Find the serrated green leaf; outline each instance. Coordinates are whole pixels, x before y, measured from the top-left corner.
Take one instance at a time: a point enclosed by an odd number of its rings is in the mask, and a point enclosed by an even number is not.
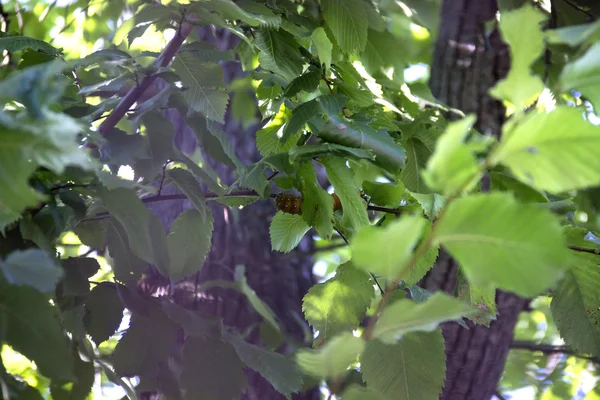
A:
[[[398,207],[404,196],[405,189],[401,182],[395,183],[384,183],[368,181],[364,181],[362,185],[364,191],[370,198],[370,202],[381,206]]]
[[[248,301],[255,311],[260,315],[274,328],[278,331],[281,331],[281,326],[277,321],[277,317],[270,307],[262,300],[258,296],[254,290],[248,284],[245,274],[245,268],[241,265],[237,265],[234,274],[234,280],[236,283],[237,289],[247,297]]]
[[[546,203],[548,200],[545,194],[518,180],[506,172],[500,171],[491,171],[489,173],[491,181],[491,189],[493,190],[513,193],[516,199],[524,203]]]
[[[470,284],[463,275],[464,274],[459,273],[456,286],[458,294],[457,295],[458,298],[464,300],[478,311],[468,317],[474,322],[489,327],[491,322],[496,319],[497,310],[495,298],[496,298],[496,289],[493,287],[482,286]]]
[[[361,198],[358,192],[358,188],[355,186],[351,170],[347,167],[344,159],[337,157],[327,156],[321,158],[321,163],[325,166],[328,178],[335,190],[336,195],[340,198],[343,210],[342,225],[352,230],[357,230],[369,224],[365,201]]]
[[[120,376],[133,376],[142,374],[147,371],[151,371],[156,368],[158,363],[165,361],[172,351],[177,339],[178,327],[159,309],[153,305],[149,310],[148,317],[133,313],[129,327],[115,348],[112,355],[113,366],[116,374]]]
[[[280,251],[286,253],[292,251],[300,242],[310,228],[306,223],[301,215],[294,215],[281,212],[283,211],[278,211],[271,221],[270,230],[271,245],[273,250]]]
[[[317,98],[297,106],[292,112],[292,116],[291,117],[284,127],[282,136],[280,140],[282,143],[286,143],[291,136],[303,128],[308,121],[322,112],[321,106],[317,100]]]
[[[436,219],[444,205],[445,201],[444,197],[438,194],[434,193],[430,194],[426,194],[410,192],[410,196],[414,198],[421,207],[424,213],[430,220]]]
[[[332,337],[341,332],[354,329],[359,325],[374,297],[374,288],[368,273],[360,270],[348,262],[339,266],[335,277],[313,286],[304,297],[302,308],[306,319],[313,328],[319,332],[319,341],[327,341]]]
[[[170,257],[168,271],[168,277],[175,282],[192,275],[201,269],[210,250],[213,228],[213,217],[210,209],[206,209],[206,215],[204,216],[196,210],[189,210],[182,213],[175,221],[167,238],[168,253]]]
[[[90,292],[90,287],[89,278],[98,272],[100,265],[96,259],[84,257],[70,257],[61,261],[64,272],[64,276],[61,282],[63,294],[69,296],[87,296]]]
[[[8,284],[5,280],[0,278],[0,306],[3,311],[3,341],[15,350],[36,363],[39,372],[49,378],[58,380],[69,381],[74,378],[72,359],[71,353],[67,345],[68,341],[59,320],[57,309],[49,304],[48,297],[34,289],[26,286],[16,286]]]
[[[204,194],[199,184],[194,177],[189,171],[178,168],[174,168],[167,171],[167,176],[173,183],[178,188],[183,192],[201,215],[203,220],[206,220],[208,209],[205,202]]]
[[[300,191],[301,191],[303,198],[301,210],[301,214],[304,220],[309,226],[313,226],[321,237],[327,239],[331,237],[333,230],[333,200],[331,195],[319,185],[315,171],[312,162],[306,162],[298,168],[296,175],[301,185]]]
[[[549,44],[565,44],[574,47],[578,46],[586,42],[592,42],[597,39],[600,32],[600,24],[597,20],[596,22],[570,26],[563,27],[556,29],[549,29],[544,32],[545,38]]]
[[[376,392],[369,389],[365,387],[357,385],[358,384],[354,384],[350,386],[342,393],[341,398],[345,400],[381,400],[381,395]]]
[[[347,158],[373,160],[374,156],[369,151],[330,143],[323,143],[325,144],[311,145],[307,145],[292,148],[289,152],[290,158],[290,162],[294,163],[298,161],[309,160],[322,155],[336,155]]]
[[[183,95],[189,105],[196,111],[201,113],[208,119],[223,123],[226,109],[229,99],[229,95],[224,89],[224,77],[222,68],[217,63],[204,63],[195,58],[193,54],[189,52],[184,52],[177,55],[173,62],[173,67],[181,79],[183,86],[187,88]]]
[[[254,164],[247,166],[239,171],[240,177],[240,186],[256,191],[261,197],[266,198],[268,194],[269,188],[269,182],[266,177],[265,170],[264,159]]]
[[[362,51],[365,47],[367,40],[368,21],[365,17],[365,4],[360,0],[320,0],[323,13],[323,17],[331,30],[342,51],[349,53],[356,53]]]
[[[265,26],[275,28],[281,23],[281,17],[277,16],[271,12],[268,8],[264,7],[259,8],[255,6],[250,8],[250,11],[260,11],[262,12],[252,13],[247,11],[246,7],[242,7],[230,0],[209,0],[198,3],[193,3],[192,10],[200,7],[210,12],[218,12],[225,20],[240,20],[251,26]]]
[[[268,380],[275,389],[287,398],[290,398],[291,394],[299,391],[302,384],[302,377],[294,361],[280,354],[251,344],[247,342],[236,332],[231,332],[224,329],[222,335],[223,339],[234,347],[242,362]]]
[[[314,91],[318,88],[321,78],[321,72],[317,69],[309,69],[308,71],[293,80],[290,84],[285,90],[284,95],[289,98],[294,96],[302,91],[309,92],[309,93]]]
[[[547,210],[536,206],[517,203],[512,195],[504,193],[496,193],[487,195],[473,195],[456,200],[450,204],[444,218],[439,221],[436,232],[435,241],[443,245],[459,263],[470,283],[477,285],[497,287],[527,297],[536,295],[549,287],[562,276],[567,263],[569,254],[565,246],[559,220]]]
[[[194,113],[186,118],[186,122],[193,130],[198,141],[199,146],[212,158],[216,161],[220,162],[235,168],[239,168],[242,164],[237,156],[233,147],[226,134],[215,122],[208,120],[198,113]]]
[[[573,252],[573,256],[569,269],[566,273],[564,279],[560,282],[555,290],[551,305],[552,314],[560,334],[569,346],[579,352],[592,354],[600,357],[600,295],[597,290],[600,276],[600,256],[594,254],[581,252]]]
[[[261,67],[274,73],[285,87],[297,77],[301,74],[303,64],[301,55],[298,49],[300,47],[292,35],[283,30],[261,29],[256,32],[256,37],[255,44],[259,50],[259,60]]]
[[[560,106],[550,113],[535,113],[527,116],[517,125],[509,131],[491,157],[491,162],[505,164],[518,179],[534,188],[556,193],[598,185],[600,181],[600,160],[596,156],[600,150],[600,127],[593,125],[584,119],[580,110],[570,107]]]
[[[186,393],[186,398],[193,399],[203,399],[226,400],[239,398],[247,386],[246,376],[244,372],[244,364],[240,359],[233,346],[218,339],[193,337],[187,340],[182,351],[183,355],[182,370],[180,381],[182,387]],[[208,364],[206,360],[212,360]]]
[[[229,207],[236,208],[244,207],[253,203],[261,198],[258,196],[227,196],[225,197],[215,197],[207,199],[209,201],[216,201]]]
[[[407,334],[411,332],[429,332],[435,330],[440,323],[475,314],[476,311],[464,302],[456,299],[442,292],[437,292],[430,297],[424,302],[419,303],[409,300],[399,300],[386,307],[381,314],[376,324],[372,334],[372,338],[377,339],[387,344],[393,344],[399,341]]]
[[[428,221],[420,217],[405,215],[383,228],[378,228],[374,226],[367,226],[358,231],[351,241],[352,257],[354,263],[362,269],[392,279],[396,279],[406,266],[420,237]],[[391,247],[389,243],[395,243]]]
[[[449,124],[444,134],[438,139],[435,151],[428,161],[426,170],[422,172],[422,176],[429,187],[446,195],[452,194],[458,190],[467,191],[479,182],[479,178],[481,174],[481,169],[478,164],[473,153],[473,145],[465,142],[466,137],[475,121],[475,116],[469,115],[462,120],[455,122]]]
[[[372,73],[377,73],[386,68],[393,67],[397,69],[403,69],[408,60],[401,46],[390,48],[389,44],[398,41],[398,38],[394,36],[391,32],[384,30],[380,32],[373,29],[369,29],[366,45],[361,55],[361,59],[366,69]]]
[[[109,339],[116,331],[120,325],[123,317],[124,307],[114,284],[107,282],[101,282],[94,287],[87,298],[85,305],[85,314],[83,318],[84,325],[88,334],[97,345]]]
[[[353,336],[351,332],[346,332],[334,337],[317,350],[312,350],[300,349],[296,354],[296,361],[301,370],[307,374],[316,378],[338,378],[344,375],[350,364],[354,364],[365,348],[365,342],[362,338]]]
[[[62,49],[56,48],[45,42],[37,39],[25,36],[7,36],[0,38],[0,50],[6,50],[11,53],[23,50],[28,48],[33,49],[37,51],[42,51],[52,56],[56,56],[62,52]]]
[[[490,90],[491,94],[499,99],[511,101],[517,110],[521,110],[537,98],[544,88],[544,83],[540,77],[531,73],[531,65],[544,53],[544,36],[541,25],[546,19],[546,15],[532,5],[527,4],[519,9],[503,12],[499,23],[504,41],[509,44],[511,64],[507,77],[499,82]],[[529,39],[524,42],[523,37],[527,37]]]
[[[110,218],[107,223],[106,239],[108,250],[113,262],[112,267],[116,280],[128,284],[137,282],[142,273],[147,269],[148,265],[145,261],[134,255],[130,249],[129,240],[126,232],[122,225],[117,220]]]
[[[56,261],[51,258],[44,252],[38,249],[29,249],[27,250],[16,250],[10,253],[4,260],[0,260],[0,268],[6,280],[11,284],[20,286],[24,285],[32,287],[41,292],[49,292],[54,290],[63,273],[62,269],[57,265]]]
[[[445,366],[444,339],[439,328],[435,331],[427,333],[421,332],[408,334],[398,343],[391,345],[387,345],[377,340],[369,341],[360,359],[363,378],[369,388],[382,394],[380,399],[393,400],[437,399],[441,393],[445,377]]]
[[[219,184],[211,175],[192,160],[177,150],[175,153],[174,161],[179,161],[183,163],[195,176],[203,181],[207,185],[208,189],[216,194],[221,195],[225,194],[225,190]]]
[[[408,137],[401,142],[406,152],[406,161],[405,166],[399,176],[406,188],[414,192],[423,193],[429,193],[429,189],[423,180],[420,172],[426,168],[427,162],[434,151],[435,147],[431,140],[421,140],[421,137]],[[423,135],[431,135],[431,131],[425,131]]]
[[[439,245],[433,245],[428,248],[423,255],[416,260],[415,265],[411,267],[404,279],[405,283],[410,286],[417,284],[426,274],[434,265],[438,257],[439,253]],[[422,236],[425,237],[430,234],[431,226],[427,225],[424,231]]]
[[[35,165],[29,162],[26,157],[12,149],[3,149],[0,149],[0,185],[4,188],[0,196],[0,206],[5,213],[15,215],[19,215],[24,208],[35,205],[40,197],[28,184],[29,175],[35,170]]]
[[[333,46],[327,35],[325,31],[322,27],[317,27],[311,35],[311,42],[315,52],[321,64],[324,65],[326,70],[330,70],[332,54]]]

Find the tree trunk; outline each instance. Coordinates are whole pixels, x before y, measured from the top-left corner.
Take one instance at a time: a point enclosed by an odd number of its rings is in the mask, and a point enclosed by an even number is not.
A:
[[[307,236],[293,253],[285,254],[271,251],[269,229],[270,221],[276,210],[270,201],[259,201],[238,211],[221,205],[210,205],[215,219],[211,251],[202,270],[192,278],[178,284],[175,289],[173,297],[177,303],[206,315],[220,316],[227,326],[233,327],[242,333],[249,333],[246,340],[255,344],[261,344],[259,330],[261,318],[248,303],[245,296],[232,289],[212,288],[197,294],[195,289],[203,282],[214,280],[233,280],[233,274],[237,265],[244,265],[248,284],[275,313],[286,330],[285,335],[302,344],[311,345],[312,337],[306,335],[311,330],[304,320],[301,307],[303,296],[313,284],[311,248],[312,240]],[[246,129],[231,116],[231,109],[227,110],[223,127],[233,145],[237,155],[243,163],[248,164],[257,161],[260,157],[255,145],[256,126]],[[254,371],[246,370],[248,386],[244,399],[253,400],[283,400],[284,396],[275,391],[271,384]],[[175,126],[175,145],[186,154],[193,153],[197,146],[195,135],[175,109],[168,109],[165,114]],[[151,204],[150,209],[160,217],[167,230],[181,211],[194,207],[186,200]],[[224,50],[234,48],[239,39],[229,32],[218,29],[215,37],[210,29],[203,27],[196,31],[202,39]],[[226,62],[222,64],[227,84],[244,74],[238,62]],[[233,183],[233,173],[230,168],[215,163],[207,159],[226,185]],[[292,398],[299,400],[320,400],[319,388],[314,388]],[[168,186],[162,189],[163,194],[178,193],[175,188]],[[289,344],[284,344],[277,349],[284,353],[292,350]],[[156,274],[150,279],[161,283],[161,277]],[[167,286],[168,282],[163,281],[162,285]]]

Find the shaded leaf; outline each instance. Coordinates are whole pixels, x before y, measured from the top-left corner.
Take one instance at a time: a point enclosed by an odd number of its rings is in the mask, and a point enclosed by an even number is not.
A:
[[[303,219],[309,226],[313,226],[321,237],[326,238],[330,238],[333,230],[333,200],[330,194],[319,185],[315,171],[312,162],[306,162],[300,166],[296,173],[297,177],[301,184],[302,202],[301,210]]]
[[[58,265],[55,260],[51,259],[45,252],[37,249],[30,249],[26,250],[16,250],[12,252],[2,261],[0,261],[0,269],[8,282],[14,285],[26,285],[34,288],[42,292],[49,292],[53,290],[63,274],[62,270]]]
[[[114,284],[107,282],[101,282],[92,289],[86,300],[85,307],[85,314],[83,318],[84,325],[88,334],[97,345],[109,339],[116,331],[120,325],[123,317],[124,307]]]

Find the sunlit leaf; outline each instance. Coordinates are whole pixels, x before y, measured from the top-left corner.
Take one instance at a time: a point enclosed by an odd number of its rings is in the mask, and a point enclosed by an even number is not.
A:
[[[365,348],[365,341],[361,338],[352,336],[352,333],[343,333],[334,337],[317,350],[308,350],[302,349],[297,352],[296,357],[296,362],[303,372],[317,378],[338,378],[342,376],[350,365],[356,361]]]
[[[304,236],[310,228],[306,223],[301,215],[294,215],[281,212],[283,211],[278,211],[273,218],[271,222],[270,229],[271,245],[274,250],[280,251],[286,253],[296,248]]]

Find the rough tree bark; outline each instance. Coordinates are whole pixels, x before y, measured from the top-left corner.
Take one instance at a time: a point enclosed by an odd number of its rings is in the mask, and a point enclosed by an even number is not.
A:
[[[467,113],[477,114],[476,128],[481,132],[499,137],[505,117],[505,109],[502,103],[488,94],[489,89],[507,74],[510,63],[508,48],[502,41],[499,31],[495,29],[486,32],[485,23],[494,19],[498,8],[497,0],[443,0],[442,6],[441,24],[434,51],[431,76],[429,84],[433,94],[443,103]],[[527,305],[528,301],[513,294],[498,291],[496,295],[498,317],[488,328],[470,323],[468,330],[455,323],[447,323],[442,326],[446,344],[447,365],[445,386],[440,398],[446,400],[486,400],[491,398],[496,391],[513,338],[514,329],[519,314]],[[442,253],[435,265],[423,282],[423,287],[431,291],[442,290],[453,294],[456,285],[457,263],[446,254]]]

